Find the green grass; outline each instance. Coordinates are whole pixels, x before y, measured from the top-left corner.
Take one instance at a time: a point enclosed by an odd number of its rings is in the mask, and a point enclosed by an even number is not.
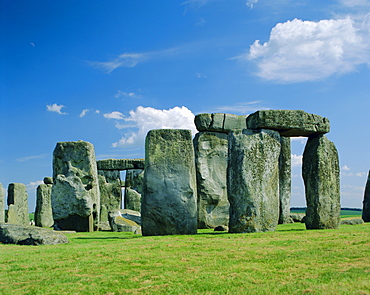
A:
[[[345,209],[341,209],[340,216],[341,214],[341,218],[361,218],[362,216],[362,211],[357,210]],[[303,208],[293,208],[292,210],[291,208],[291,213],[305,213],[305,209]]]
[[[0,294],[305,294],[370,294],[370,223],[352,226],[343,225],[337,230],[305,230],[305,225],[300,223],[295,224],[279,225],[275,232],[243,234],[216,233],[210,230],[200,230],[197,235],[143,237],[128,233],[102,232],[67,234],[70,244],[48,246],[34,246],[0,245]]]

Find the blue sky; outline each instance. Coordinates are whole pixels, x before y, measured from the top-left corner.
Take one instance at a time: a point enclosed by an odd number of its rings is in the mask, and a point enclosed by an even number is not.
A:
[[[94,144],[97,159],[144,157],[143,143],[147,130],[157,128],[186,128],[194,130],[193,115],[205,112],[224,112],[238,114],[248,114],[259,109],[300,109],[330,118],[331,132],[326,136],[336,144],[339,153],[341,170],[341,206],[362,208],[364,189],[370,165],[369,147],[370,89],[370,0],[293,1],[289,0],[191,0],[185,1],[163,0],[159,1],[67,0],[1,0],[0,5],[0,121],[0,181],[6,188],[11,181],[25,183],[28,187],[30,212],[35,208],[35,189],[45,176],[52,176],[52,153],[58,141],[86,140]],[[300,162],[305,140],[297,139],[292,142],[293,171],[292,206],[305,206],[300,170]]]

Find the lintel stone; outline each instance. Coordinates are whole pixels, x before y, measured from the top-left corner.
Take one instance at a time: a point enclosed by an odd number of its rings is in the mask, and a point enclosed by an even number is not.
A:
[[[246,115],[238,116],[238,115],[222,113],[211,113],[213,114],[206,113],[196,115],[194,120],[196,127],[198,131],[206,131],[217,132],[228,133],[232,130],[239,130],[246,129]]]
[[[302,110],[260,110],[248,116],[246,121],[249,129],[271,129],[280,132],[280,135],[288,137],[301,136],[307,136],[315,134],[324,134],[330,132],[330,123],[328,118],[313,114],[307,113]]]
[[[97,166],[98,170],[118,170],[137,169],[144,169],[145,164],[145,160],[143,159],[104,159],[106,160],[101,160],[97,161]]]

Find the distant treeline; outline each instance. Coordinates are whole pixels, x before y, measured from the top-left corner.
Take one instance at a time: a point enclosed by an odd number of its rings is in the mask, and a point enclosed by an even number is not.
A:
[[[356,211],[362,211],[362,209],[358,208],[352,208],[342,207],[341,210],[345,210]],[[307,207],[291,207],[290,210],[306,210]]]

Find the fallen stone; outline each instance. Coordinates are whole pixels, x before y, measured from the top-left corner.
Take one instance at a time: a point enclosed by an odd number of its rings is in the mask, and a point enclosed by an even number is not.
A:
[[[228,231],[229,230],[227,226],[223,226],[221,225],[216,227],[215,226],[214,231]]]
[[[280,137],[278,132],[270,130],[261,130],[255,131],[247,129],[241,131],[229,132],[229,160],[227,181],[228,185],[228,197],[230,205],[229,233],[239,233],[273,231],[277,227],[279,216],[279,172],[278,161],[280,153]]]
[[[357,219],[348,219],[342,220],[340,224],[349,225],[353,225],[364,224],[364,220],[359,218]]]
[[[294,222],[302,222],[303,218],[305,218],[305,213],[290,213],[290,217],[293,221]]]
[[[37,198],[36,199],[36,205],[34,219],[35,217],[35,225],[41,227],[52,227],[54,223],[51,202],[51,194],[52,184],[41,184],[37,187],[36,194]]]
[[[302,176],[304,181],[305,187],[306,203],[307,205],[305,223],[307,229],[335,229],[339,227],[340,221],[340,212],[341,208],[340,203],[340,175],[338,153],[334,144],[327,139],[325,135],[309,136],[303,155]]]
[[[140,225],[136,223],[136,222],[126,218],[122,217],[119,210],[115,210],[109,213],[109,221],[111,228],[113,232],[135,232],[139,227],[140,229]]]
[[[310,114],[300,110],[260,110],[248,116],[246,121],[249,129],[270,129],[278,131],[283,136],[291,137],[292,136],[308,136],[314,134],[322,134],[330,132],[330,123],[328,119],[314,114]]]
[[[8,197],[7,201],[8,207],[8,218],[7,222],[9,223],[21,225],[29,225],[28,202],[28,196],[25,184],[19,183],[11,183],[8,187]]]
[[[214,228],[222,225],[227,226],[229,222],[229,202],[227,196],[227,178],[228,152],[228,143],[227,134],[218,132],[198,132],[194,139],[194,144],[197,182],[198,208],[198,228]]]
[[[68,243],[68,239],[64,234],[48,229],[38,227],[30,226],[26,226],[11,224],[0,224],[0,243],[7,244],[30,245],[52,245],[59,244]]]
[[[246,129],[246,115],[242,116],[234,115],[235,114],[217,113],[210,114],[208,113],[205,113],[196,115],[194,120],[196,127],[198,131],[209,131],[227,133],[232,130],[239,130]]]
[[[368,175],[368,176],[365,188],[363,204],[362,217],[362,219],[366,222],[370,222],[370,169]]]
[[[83,141],[77,141],[73,142],[58,142],[53,153],[53,176],[54,182],[51,194],[53,217],[59,228],[63,230],[92,231],[98,228],[100,209],[100,193],[94,147],[91,143]]]
[[[144,159],[104,159],[106,160],[101,160],[97,161],[97,166],[99,170],[118,170],[120,171],[130,169],[144,169],[145,161]]]
[[[142,217],[142,232],[144,236],[155,235],[190,234],[195,234],[197,231],[197,199],[194,151],[191,132],[190,130],[165,129],[149,130],[146,138],[145,151],[144,195],[142,197],[141,215]]]

